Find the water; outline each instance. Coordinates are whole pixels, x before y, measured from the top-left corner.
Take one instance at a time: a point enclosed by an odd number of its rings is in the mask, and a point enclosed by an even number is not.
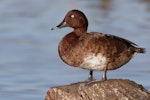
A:
[[[0,98],[3,100],[29,100],[33,99],[40,100],[45,98],[47,90],[51,87],[54,86],[62,85],[85,80],[88,75],[88,71],[81,69],[70,67],[62,62],[58,55],[57,48],[58,44],[61,39],[65,34],[73,30],[69,28],[60,29],[62,30],[52,31],[49,29],[54,26],[55,26],[61,22],[68,11],[72,9],[79,9],[83,11],[87,16],[89,20],[90,26],[88,31],[94,31],[112,34],[126,38],[136,43],[141,47],[145,47],[147,50],[146,54],[139,54],[123,67],[117,70],[108,72],[108,78],[118,78],[129,79],[143,85],[146,89],[150,90],[150,59],[150,44],[150,0],[92,0],[50,0],[1,0],[0,7],[0,73]],[[101,78],[102,72],[95,72],[95,78]]]

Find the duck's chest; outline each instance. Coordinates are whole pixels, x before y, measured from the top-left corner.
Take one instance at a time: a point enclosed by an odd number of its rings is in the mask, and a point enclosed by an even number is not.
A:
[[[72,50],[77,49],[77,45],[78,47],[80,43],[81,45],[81,42],[78,36],[77,36],[73,34],[69,34],[65,36],[60,42],[58,48],[60,56],[66,55],[72,52]]]
[[[85,49],[82,47],[86,44],[85,43],[84,39],[80,39],[82,38],[73,34],[69,34],[65,36],[60,42],[58,47],[59,55],[64,62],[70,65],[77,66],[83,61],[83,58],[82,58],[84,54],[85,53],[83,49]]]

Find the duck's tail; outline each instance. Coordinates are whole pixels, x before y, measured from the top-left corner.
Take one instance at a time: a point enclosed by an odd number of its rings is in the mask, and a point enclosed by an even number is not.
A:
[[[145,53],[146,51],[146,49],[144,48],[136,48],[136,52],[139,53]]]

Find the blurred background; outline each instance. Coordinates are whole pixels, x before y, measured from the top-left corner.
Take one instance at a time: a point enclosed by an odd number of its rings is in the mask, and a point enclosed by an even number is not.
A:
[[[82,11],[86,14],[89,21],[89,27],[88,32],[93,31],[106,33],[116,35],[130,40],[134,42],[140,46],[146,48],[147,53],[143,54],[139,54],[130,61],[130,62],[119,69],[112,71],[108,71],[108,78],[118,78],[129,79],[143,85],[146,89],[150,90],[150,24],[150,0],[1,0],[0,7],[0,96],[1,100],[34,100],[41,100],[45,98],[48,89],[53,86],[63,85],[86,80],[88,76],[89,71],[77,68],[71,67],[62,62],[58,54],[57,50],[58,44],[62,37],[67,33],[71,32],[73,30],[70,28],[66,28],[59,30],[51,31],[50,29],[55,26],[59,24],[63,19],[67,12],[72,9],[78,9]],[[95,72],[94,75],[96,79],[100,79],[102,75],[102,72]]]

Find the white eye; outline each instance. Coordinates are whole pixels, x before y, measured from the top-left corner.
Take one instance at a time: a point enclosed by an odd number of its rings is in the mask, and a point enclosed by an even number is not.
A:
[[[76,16],[74,15],[69,16],[72,18],[73,18]]]

